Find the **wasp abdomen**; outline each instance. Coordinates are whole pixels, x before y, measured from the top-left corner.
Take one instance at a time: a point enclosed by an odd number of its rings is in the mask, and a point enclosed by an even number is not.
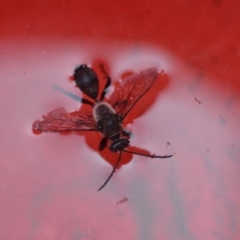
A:
[[[91,98],[95,100],[97,98],[99,90],[99,83],[98,78],[95,72],[90,68],[85,65],[81,65],[81,66],[75,69],[74,75],[74,79],[78,88],[84,93]]]

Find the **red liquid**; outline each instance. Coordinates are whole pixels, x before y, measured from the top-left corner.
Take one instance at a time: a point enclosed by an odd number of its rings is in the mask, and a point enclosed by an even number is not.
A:
[[[239,3],[235,1],[151,1],[131,5],[128,0],[117,3],[91,1],[87,3],[50,1],[52,3],[26,1],[22,3],[4,0],[0,9],[2,18],[0,36],[1,121],[0,203],[1,211],[0,222],[0,239],[141,239],[158,240],[195,239],[240,239],[239,224],[240,220],[239,173],[240,114],[239,61]],[[130,123],[126,128],[132,131],[131,145],[159,155],[176,153],[171,159],[152,159],[124,154],[122,165],[105,188],[99,192],[96,191],[106,179],[112,167],[105,159],[117,160],[117,155],[105,150],[101,155],[97,150],[101,137],[98,133],[78,134],[33,134],[31,127],[33,121],[52,110],[63,106],[68,112],[80,109],[80,103],[73,95],[81,97],[80,92],[69,79],[77,65],[84,63],[90,65],[99,59],[106,63],[113,81],[117,81],[126,72],[142,70],[151,67],[156,67],[166,73],[139,102],[125,121]],[[128,200],[118,205],[124,197]]]

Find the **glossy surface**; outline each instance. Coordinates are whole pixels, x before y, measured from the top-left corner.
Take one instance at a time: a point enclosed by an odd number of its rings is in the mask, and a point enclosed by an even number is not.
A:
[[[148,240],[205,239],[214,240],[225,239],[238,240],[240,236],[240,198],[239,193],[240,149],[240,87],[239,62],[240,22],[238,1],[141,1],[137,4],[122,1],[118,3],[90,1],[83,3],[76,1],[62,2],[5,1],[1,1],[0,45],[0,71],[1,87],[0,104],[1,108],[0,145],[1,158],[0,165],[0,239],[125,239]],[[72,112],[80,108],[80,92],[69,79],[77,65],[84,63],[96,67],[100,61],[106,63],[107,69],[114,81],[131,71],[139,71],[153,66],[165,72],[137,105],[127,118],[127,129],[132,132],[131,145],[156,154],[176,154],[170,159],[149,159],[124,153],[121,166],[104,190],[97,192],[98,188],[105,180],[118,156],[105,150],[101,154],[97,150],[101,137],[98,133],[42,134],[38,135],[31,130],[32,123],[51,110],[62,107]]]

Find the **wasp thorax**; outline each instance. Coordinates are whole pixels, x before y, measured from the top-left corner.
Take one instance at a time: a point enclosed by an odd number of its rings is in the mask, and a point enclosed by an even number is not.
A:
[[[96,99],[98,95],[99,89],[99,83],[98,78],[95,72],[90,68],[85,65],[81,65],[81,66],[75,69],[74,75],[74,79],[78,88],[84,93],[88,96],[93,99]]]
[[[98,105],[97,103],[94,109],[94,115],[96,122],[97,122],[99,131],[103,133],[103,135],[104,135],[109,138],[113,138],[112,137],[120,134],[122,128],[116,113],[115,112],[111,107],[111,106],[106,103],[99,103]]]
[[[94,115],[96,122],[100,121],[101,120],[105,120],[110,117],[114,114],[115,114],[115,112],[109,104],[105,103],[101,102],[103,103],[99,103],[95,105],[93,113],[94,113]]]

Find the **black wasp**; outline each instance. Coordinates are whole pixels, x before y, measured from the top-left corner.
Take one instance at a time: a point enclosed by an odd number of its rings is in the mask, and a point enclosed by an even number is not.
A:
[[[133,154],[154,158],[168,158],[173,156],[171,155],[159,156],[155,155],[145,154],[128,150],[129,144],[130,133],[123,129],[122,123],[129,112],[143,95],[151,88],[158,76],[158,72],[156,68],[150,68],[143,71],[138,74],[132,74],[122,81],[114,90],[109,99],[105,98],[107,88],[111,85],[111,79],[108,75],[104,89],[100,95],[99,90],[99,81],[95,71],[85,65],[81,65],[75,69],[74,75],[74,79],[78,88],[92,100],[82,99],[83,103],[92,105],[92,111],[81,110],[69,113],[68,114],[64,108],[60,108],[53,111],[44,116],[42,121],[37,120],[33,124],[34,129],[43,132],[85,131],[97,131],[103,134],[103,137],[99,145],[99,150],[102,151],[107,146],[109,147],[110,151],[119,153],[118,159],[110,175],[98,191],[102,189],[112,177],[120,161],[122,152],[127,152]]]

